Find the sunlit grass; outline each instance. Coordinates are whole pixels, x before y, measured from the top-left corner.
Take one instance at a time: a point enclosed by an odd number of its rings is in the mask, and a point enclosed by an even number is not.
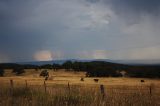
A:
[[[118,89],[105,89],[105,97],[103,98],[98,87],[83,87],[71,85],[70,87],[62,85],[55,85],[57,86],[53,86],[47,87],[46,93],[43,86],[32,87],[32,86],[26,88],[25,86],[14,87],[12,90],[10,87],[5,87],[1,86],[0,91],[0,106],[157,106],[159,101],[159,95],[154,94],[152,95],[142,89],[136,88],[137,90],[132,91],[128,90],[124,90],[122,91]]]
[[[40,71],[28,70],[27,70],[25,74],[22,76],[13,76],[15,75],[8,77],[0,77],[0,106],[159,106],[160,104],[159,99],[160,101],[160,88],[158,88],[159,83],[160,85],[159,79],[142,79],[146,81],[143,83],[140,82],[141,78],[98,78],[100,82],[95,82],[93,77],[88,78],[84,77],[85,73],[66,72],[62,70],[56,72],[52,71],[50,71],[50,75],[51,79],[49,79],[46,83],[46,92],[45,89],[44,82],[44,78],[39,76]],[[103,99],[103,96],[100,90],[100,85],[103,84],[105,89],[105,95]],[[13,81],[13,87],[12,87],[10,82],[11,78]],[[152,96],[150,93],[150,85],[152,88]],[[84,80],[85,81],[80,81],[80,80],[83,76]],[[6,74],[10,75],[9,70]],[[28,84],[26,87],[26,80]],[[68,87],[68,83],[69,81],[69,85]]]

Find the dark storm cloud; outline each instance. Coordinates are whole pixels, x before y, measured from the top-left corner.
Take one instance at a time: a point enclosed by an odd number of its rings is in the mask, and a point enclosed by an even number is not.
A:
[[[54,58],[58,57],[63,58],[76,58],[80,57],[91,58],[113,58],[121,57],[128,58],[132,56],[126,55],[127,53],[123,51],[124,56],[119,55],[118,53],[112,56],[111,56],[104,50],[121,49],[131,47],[137,47],[143,45],[149,45],[159,41],[158,37],[159,33],[159,26],[158,22],[160,1],[158,0],[0,0],[0,62],[7,61],[28,61],[36,59],[41,60],[41,55],[45,59]],[[153,48],[143,50],[142,54],[148,53],[148,55],[144,55],[144,59],[145,58],[150,55],[150,51],[157,49],[153,47]],[[127,23],[132,23],[131,26],[123,25]],[[154,58],[160,57],[157,53]],[[145,13],[146,17],[141,18]],[[137,22],[139,20],[138,24],[132,25]],[[134,58],[138,56],[135,54]],[[140,51],[138,48],[136,51]],[[46,54],[49,57],[45,57]],[[115,53],[110,52],[111,54]],[[151,54],[154,55],[155,53]]]
[[[116,9],[114,10],[118,12],[116,13],[120,12],[124,12],[124,13],[128,11],[129,12],[141,13],[142,12],[148,13],[154,15],[155,15],[159,14],[160,8],[160,0],[106,0],[105,2],[109,4],[113,9]]]
[[[43,31],[42,30],[44,29],[39,30],[35,30],[34,27],[35,27],[34,23],[32,24],[29,23],[31,22],[27,19],[33,18],[31,17],[34,16],[33,10],[34,11],[36,7],[42,3],[43,3],[43,1],[33,0],[0,0],[0,56],[2,51],[3,54],[5,54],[10,57],[12,61],[23,61],[32,60],[33,58],[32,56],[36,49],[43,49],[46,44],[45,43],[46,39],[45,34],[47,34]]]
[[[2,23],[6,23],[7,21],[9,25],[10,22],[13,22],[17,20],[20,20],[26,17],[27,16],[32,14],[32,10],[36,7],[35,6],[39,4],[40,3],[36,0],[30,1],[32,0],[0,0],[0,22]]]
[[[130,22],[132,20],[136,21],[139,20],[142,16],[146,15],[150,15],[153,19],[154,18],[158,19],[160,15],[160,0],[106,0],[105,3],[109,5],[114,12],[118,15],[123,16],[123,18],[127,18]]]
[[[100,2],[99,1],[101,0],[85,0],[92,3]]]
[[[127,19],[126,22],[133,23],[133,24],[138,22],[137,21],[141,19],[141,17],[145,15],[150,15],[154,20],[154,18],[157,19],[160,17],[160,0],[87,0],[88,2],[93,3],[99,2],[100,4],[100,2],[107,5],[108,6],[115,12],[115,14],[120,16],[125,19]]]

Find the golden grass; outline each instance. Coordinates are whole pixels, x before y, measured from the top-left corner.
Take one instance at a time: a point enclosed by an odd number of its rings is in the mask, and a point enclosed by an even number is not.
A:
[[[54,70],[49,70],[49,80],[47,82],[51,84],[65,84],[69,82],[73,84],[84,84],[89,85],[96,84],[113,85],[131,85],[129,86],[136,85],[150,85],[152,83],[156,85],[160,85],[160,80],[158,79],[154,79],[138,78],[111,78],[113,77],[105,78],[98,78],[100,82],[96,83],[92,80],[95,78],[86,78],[85,76],[85,72],[67,72],[64,70],[52,71]],[[35,71],[37,70],[31,69],[26,69],[24,74],[20,75],[22,76],[16,76],[13,72],[12,74],[12,70],[5,70],[5,77],[0,77],[0,83],[3,82],[7,82],[11,79],[13,79],[15,82],[24,83],[25,79],[26,80],[32,84],[38,85],[42,83],[43,83],[44,79],[43,77],[39,77],[41,70]],[[145,82],[143,83],[140,82],[141,79],[145,80]],[[83,77],[84,79],[84,81],[83,82],[79,80]]]
[[[17,85],[12,88],[8,86],[9,87],[5,86],[2,85],[0,89],[0,105],[3,106],[54,106],[157,106],[160,104],[159,100],[160,98],[159,96],[160,92],[156,93],[152,91],[152,96],[150,93],[147,87],[141,87],[143,88],[136,86],[132,87],[126,86],[122,86],[115,88],[107,88],[105,85],[105,95],[104,99],[101,93],[100,94],[100,89],[98,85],[87,86],[73,85],[54,84],[56,85],[48,86],[47,87],[46,93],[44,87],[44,86],[31,86],[26,87],[23,85]]]
[[[0,106],[56,106],[156,106],[160,105],[160,79],[142,79],[146,81],[143,83],[140,82],[141,78],[98,78],[100,82],[96,83],[93,79],[95,78],[86,78],[84,72],[67,72],[64,70],[55,71],[51,70],[49,72],[51,77],[46,82],[46,87],[44,84],[44,78],[39,76],[41,70],[35,71],[37,70],[24,70],[27,72],[20,76],[15,76],[12,72],[12,70],[7,70],[4,77],[0,77]],[[105,97],[103,100],[100,90],[100,85],[103,84],[105,89]],[[13,89],[12,89],[10,82],[11,78],[13,81]],[[84,81],[80,81],[80,77],[84,77]],[[45,86],[47,91],[45,93]],[[150,93],[150,86],[152,91]],[[27,80],[27,86],[25,85]],[[69,87],[68,85],[69,82]]]

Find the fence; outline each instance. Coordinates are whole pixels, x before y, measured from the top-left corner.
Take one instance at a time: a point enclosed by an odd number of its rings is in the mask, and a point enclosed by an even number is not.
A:
[[[105,98],[107,94],[108,96],[111,91],[112,93],[115,92],[120,94],[137,93],[142,93],[142,91],[145,93],[149,94],[151,96],[157,94],[155,95],[160,95],[160,92],[157,91],[160,91],[160,87],[156,87],[156,86],[152,84],[148,86],[107,86],[102,84],[100,85],[97,84],[96,87],[94,86],[96,85],[91,85],[89,86],[88,84],[87,88],[92,88],[97,88],[98,91],[96,92],[100,92],[100,93],[103,99],[104,98]],[[35,87],[40,86],[44,88],[44,92],[47,92],[47,89],[54,86],[54,84],[50,84],[46,82],[48,81],[44,81],[43,84],[39,85],[30,85],[29,81],[25,80],[24,81],[25,87],[27,88],[33,86]],[[71,91],[71,87],[73,86],[77,86],[72,84],[70,84],[69,82],[63,85],[63,86],[69,89],[68,90],[70,93]],[[16,86],[15,82],[17,81],[11,80],[10,81],[10,86],[11,90],[15,88],[13,87],[17,87]],[[80,88],[82,88],[85,86],[83,85],[76,85]],[[57,84],[56,85],[57,87]]]

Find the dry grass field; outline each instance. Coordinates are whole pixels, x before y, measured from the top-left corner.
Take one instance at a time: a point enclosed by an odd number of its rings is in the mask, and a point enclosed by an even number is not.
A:
[[[46,82],[43,77],[39,77],[39,75],[42,70],[37,70],[31,69],[29,70],[25,70],[25,73],[20,76],[17,76],[12,73],[12,70],[5,70],[4,77],[0,77],[0,106],[57,106],[159,106],[160,104],[159,99],[160,101],[160,80],[158,79],[133,78],[101,78],[85,77],[85,72],[67,72],[64,70],[52,71],[54,70],[49,70],[49,78]],[[95,83],[94,79],[99,79],[99,81]],[[84,81],[79,80],[84,77]],[[145,82],[141,82],[142,79]],[[10,82],[12,79],[13,83]]]

